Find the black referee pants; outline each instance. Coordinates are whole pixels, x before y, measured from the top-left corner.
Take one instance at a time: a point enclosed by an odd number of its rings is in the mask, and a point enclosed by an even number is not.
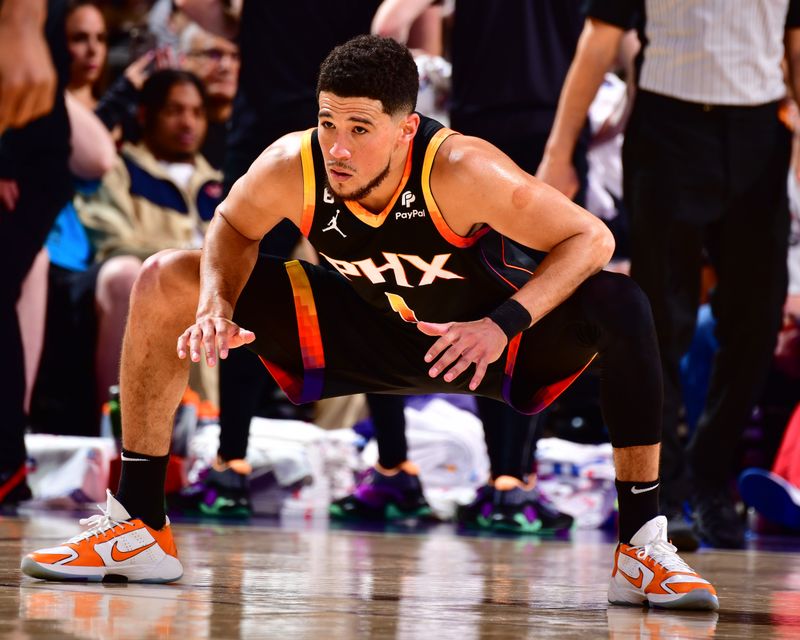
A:
[[[790,134],[778,120],[778,103],[749,107],[722,107],[688,103],[640,90],[627,130],[623,155],[625,200],[631,215],[632,275],[650,298],[660,346],[665,390],[662,461],[662,498],[675,504],[686,496],[686,469],[693,481],[706,488],[721,488],[734,469],[736,447],[765,380],[780,323],[787,284],[786,258],[789,227],[786,178],[790,155]],[[677,423],[681,400],[678,365],[693,336],[700,293],[700,274],[704,259],[709,259],[719,279],[711,300],[720,346],[714,360],[706,405],[686,453],[678,440]]]

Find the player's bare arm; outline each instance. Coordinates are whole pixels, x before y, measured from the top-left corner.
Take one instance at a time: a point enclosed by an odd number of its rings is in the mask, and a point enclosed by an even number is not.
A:
[[[534,323],[571,295],[580,283],[606,265],[614,249],[613,236],[602,221],[549,186],[523,171],[504,154],[484,140],[463,136],[452,136],[441,146],[431,179],[431,188],[444,217],[453,230],[463,235],[478,224],[487,224],[505,236],[525,246],[548,253],[531,280],[513,296],[529,311]]]
[[[585,279],[602,269],[613,253],[613,237],[602,222],[552,188],[519,169],[507,156],[485,141],[473,137],[452,136],[441,146],[430,178],[432,192],[448,225],[459,235],[467,235],[479,225],[487,224],[502,234],[530,248],[547,252],[547,256],[539,266],[530,281],[511,297],[529,312],[533,324],[570,296]],[[432,362],[439,357],[428,373],[434,377],[446,369],[445,380],[453,380],[473,364],[477,366],[469,387],[477,388],[489,364],[500,357],[508,341],[506,334],[489,318],[480,321],[439,325],[421,323],[420,330],[440,337],[426,355],[426,362]]]
[[[215,366],[218,356],[225,360],[230,350],[251,342],[256,338],[253,333],[235,324],[232,320],[236,302],[255,265],[260,239],[285,217],[298,225],[302,208],[302,172],[300,158],[300,134],[289,134],[272,144],[234,185],[229,195],[219,206],[207,231],[201,260],[200,275],[200,293],[196,320],[178,339],[177,349],[178,357],[199,361],[203,349],[208,366]]]

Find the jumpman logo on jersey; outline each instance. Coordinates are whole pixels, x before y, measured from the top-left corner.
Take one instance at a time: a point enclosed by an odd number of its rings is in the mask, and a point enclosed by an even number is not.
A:
[[[335,230],[344,238],[348,237],[338,228],[337,219],[340,212],[337,208],[335,215],[331,219],[326,227],[321,231],[326,232],[331,230]]]

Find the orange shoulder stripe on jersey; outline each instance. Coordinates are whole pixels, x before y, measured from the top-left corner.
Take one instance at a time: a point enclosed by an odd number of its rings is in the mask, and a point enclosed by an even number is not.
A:
[[[312,225],[315,207],[316,193],[316,188],[311,139],[314,129],[312,128],[304,132],[301,141],[301,157],[304,189],[303,198],[303,209],[301,219],[300,230],[303,235],[307,237],[310,231]]]
[[[410,175],[412,167],[413,145],[413,138],[410,144],[402,178],[394,193],[390,199],[386,207],[380,213],[375,214],[362,207],[358,202],[346,199],[345,204],[350,211],[361,221],[369,226],[376,228],[381,226],[394,206],[398,198],[405,187]]]
[[[442,143],[449,137],[458,133],[451,129],[443,128],[435,133],[429,143],[425,154],[421,177],[421,183],[426,206],[433,222],[442,237],[451,244],[460,248],[470,247],[483,235],[489,231],[489,227],[485,226],[473,234],[467,237],[456,234],[449,226],[442,215],[434,198],[430,186],[430,176],[436,154]]]

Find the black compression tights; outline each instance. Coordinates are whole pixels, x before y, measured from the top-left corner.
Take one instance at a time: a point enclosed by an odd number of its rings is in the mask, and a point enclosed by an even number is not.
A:
[[[588,278],[571,297],[533,326],[524,336],[519,350],[511,396],[519,400],[529,397],[536,388],[564,378],[581,368],[594,352],[598,354],[596,361],[600,371],[600,401],[602,413],[614,447],[626,447],[658,444],[661,437],[662,378],[657,341],[649,302],[639,287],[627,276],[604,272]]]

